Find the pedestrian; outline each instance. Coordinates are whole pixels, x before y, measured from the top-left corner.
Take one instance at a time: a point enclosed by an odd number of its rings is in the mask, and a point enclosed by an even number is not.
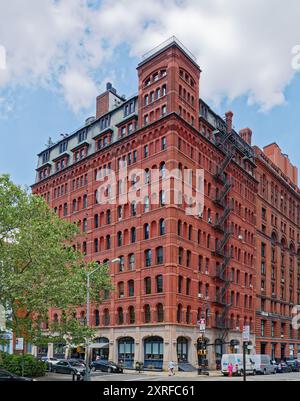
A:
[[[231,363],[229,363],[228,368],[229,373],[229,377],[232,377],[233,371],[233,364]]]
[[[235,372],[238,377],[239,374],[239,365],[240,364],[236,363],[235,368]]]
[[[169,376],[175,375],[175,365],[173,361],[171,359],[168,364]]]

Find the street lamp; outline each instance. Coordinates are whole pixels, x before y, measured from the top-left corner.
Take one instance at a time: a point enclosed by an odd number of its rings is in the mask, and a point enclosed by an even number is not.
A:
[[[101,268],[105,266],[109,266],[111,262],[108,262],[103,265],[99,265],[97,268],[92,271],[87,273],[87,282],[86,303],[86,325],[88,329],[90,326],[90,277],[95,273]],[[89,364],[89,339],[87,335],[86,341],[85,360],[86,365],[85,374],[85,381],[89,381],[91,380]],[[116,258],[111,261],[112,264],[121,262],[120,258]]]

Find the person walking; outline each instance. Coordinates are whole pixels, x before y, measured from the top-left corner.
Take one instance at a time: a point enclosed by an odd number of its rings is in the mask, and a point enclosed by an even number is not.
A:
[[[173,361],[171,359],[168,364],[169,376],[175,375],[175,365]]]
[[[228,368],[229,373],[229,377],[232,377],[233,373],[233,364],[231,363],[229,363]]]

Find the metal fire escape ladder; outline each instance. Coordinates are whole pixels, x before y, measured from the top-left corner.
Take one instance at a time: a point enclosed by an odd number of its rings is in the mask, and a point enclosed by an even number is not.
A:
[[[233,132],[227,132],[222,130],[218,134],[220,139],[216,142],[216,146],[226,155],[222,163],[218,168],[214,177],[215,181],[222,186],[214,201],[223,211],[222,215],[218,218],[214,227],[217,231],[222,233],[223,237],[217,241],[215,253],[215,257],[222,259],[222,263],[217,266],[215,278],[218,284],[219,292],[215,302],[222,311],[219,317],[216,318],[216,328],[221,330],[220,339],[225,342],[230,328],[228,314],[230,308],[229,295],[228,291],[231,282],[229,278],[229,267],[232,256],[228,250],[228,242],[232,235],[227,223],[229,217],[232,210],[227,198],[232,186],[232,182],[228,178],[225,172],[230,163],[234,157],[234,150],[230,141]]]

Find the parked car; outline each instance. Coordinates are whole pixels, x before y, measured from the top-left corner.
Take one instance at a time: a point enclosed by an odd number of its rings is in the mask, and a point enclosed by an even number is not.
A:
[[[253,362],[254,360],[256,373],[261,374],[267,375],[268,374],[275,374],[276,372],[276,368],[273,363],[270,356],[266,355],[257,354],[255,355],[251,355],[251,358]]]
[[[53,365],[56,365],[60,360],[56,358],[54,358],[42,357],[41,360],[46,363],[48,369],[51,373]]]
[[[300,371],[300,367],[299,362],[295,359],[290,359],[286,361],[286,364],[290,367],[292,372],[298,372]]]
[[[228,376],[229,372],[228,367],[230,363],[233,365],[233,374],[236,375],[242,375],[244,367],[243,366],[243,355],[241,354],[224,354],[222,357],[221,366],[221,370],[224,376]],[[251,374],[255,375],[256,373],[255,363],[252,359],[252,355],[246,355],[246,374]]]
[[[57,363],[58,364],[53,365],[52,370],[54,373],[69,374],[76,374],[80,373],[83,377],[85,374],[85,366],[84,366],[79,362],[72,360],[62,360]]]
[[[278,364],[278,368],[277,373],[288,373],[292,372],[292,369],[286,362],[282,361]]]
[[[86,365],[85,361],[83,359],[71,358],[67,360],[70,362],[76,362],[80,364],[85,367]]]
[[[279,365],[277,361],[276,360],[272,360],[272,363],[275,369],[275,373],[278,373]]]
[[[94,371],[98,371],[112,373],[123,373],[123,368],[119,365],[115,364],[114,362],[102,360],[98,360],[91,363],[91,370]]]
[[[11,373],[3,369],[0,369],[0,382],[24,382],[35,381],[31,378],[28,378],[19,376]]]

